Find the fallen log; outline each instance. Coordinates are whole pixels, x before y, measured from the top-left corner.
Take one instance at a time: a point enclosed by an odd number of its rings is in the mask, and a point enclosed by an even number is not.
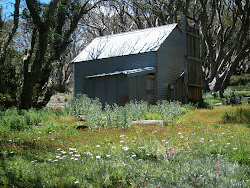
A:
[[[84,129],[88,129],[88,126],[83,124],[82,125],[78,125],[74,128],[78,130]]]
[[[132,125],[153,125],[160,124],[161,125],[165,122],[162,120],[141,120],[137,121],[132,121]]]

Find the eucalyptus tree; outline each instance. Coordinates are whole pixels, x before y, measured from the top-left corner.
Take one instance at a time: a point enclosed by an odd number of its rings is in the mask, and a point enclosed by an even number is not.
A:
[[[20,10],[20,0],[15,0],[14,12],[11,27],[8,31],[8,33],[3,34],[2,29],[4,26],[1,13],[0,26],[1,33],[0,46],[0,94],[13,93],[13,98],[17,99],[18,104],[20,108],[26,109],[34,107],[44,106],[49,100],[54,91],[55,85],[53,78],[57,63],[60,59],[67,48],[72,41],[72,35],[78,26],[79,20],[86,15],[102,1],[100,0],[51,0],[49,4],[42,3],[37,0],[25,0],[24,8],[21,15],[19,12]],[[11,66],[12,60],[7,59],[8,50],[14,43],[24,39],[27,41],[21,45],[17,43],[17,49],[20,54],[24,53],[21,63],[21,68],[22,78],[15,82],[18,88],[18,92],[10,86],[8,81],[3,82],[1,78],[5,78],[5,74],[13,76],[17,73],[16,67]],[[21,26],[18,31],[20,20],[21,18]],[[5,65],[8,69],[2,69]]]
[[[124,11],[135,23],[138,29],[156,26],[163,25],[175,22],[181,25],[180,21],[183,14],[199,22],[200,26],[201,40],[201,58],[203,62],[202,66],[203,74],[203,82],[204,90],[208,91],[221,93],[227,86],[230,78],[238,66],[243,63],[249,54],[249,48],[250,42],[249,38],[250,8],[250,4],[248,0],[179,0],[124,0],[130,7],[129,11]]]
[[[249,55],[250,45],[250,34],[249,30],[250,18],[250,5],[249,1],[240,1],[212,0],[208,1],[200,0],[200,11],[199,18],[201,27],[202,45],[202,57],[204,61],[203,67],[204,79],[205,84],[211,92],[222,92],[227,86],[230,78],[236,69],[245,59]]]
[[[19,21],[19,12],[20,0],[15,0],[14,7],[13,19],[5,20],[3,18],[3,7],[0,7],[0,108],[4,107],[8,107],[16,104],[16,94],[18,91],[18,79],[16,73],[16,61],[20,55],[16,50],[11,47],[13,45],[12,41],[15,34],[17,30]]]
[[[79,25],[71,36],[71,42],[67,47],[64,53],[62,53],[58,61],[56,61],[56,64],[52,74],[52,79],[55,85],[55,91],[57,91],[61,93],[67,92],[71,92],[71,88],[73,83],[73,70],[72,61],[81,51],[85,46],[88,40],[86,39],[88,38],[86,30],[80,26]]]

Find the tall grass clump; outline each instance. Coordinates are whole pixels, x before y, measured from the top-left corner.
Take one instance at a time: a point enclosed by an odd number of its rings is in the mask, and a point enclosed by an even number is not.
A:
[[[65,108],[66,112],[70,115],[76,116],[79,115],[84,115],[88,114],[89,109],[93,100],[91,100],[91,99],[86,96],[88,95],[79,95],[81,94],[77,95],[77,97],[75,97],[68,102]]]
[[[206,92],[202,94],[202,101],[198,101],[197,105],[198,105],[199,108],[203,108],[212,109],[214,108],[214,104],[213,103],[214,97],[211,93],[207,92]]]
[[[124,106],[120,106],[116,104],[111,105],[107,104],[103,107],[98,98],[94,99],[90,99],[85,95],[78,95],[77,97],[72,99],[68,104],[65,109],[68,114],[76,116],[78,115],[82,115],[86,116],[87,122],[86,122],[90,128],[113,127],[119,127],[126,128],[130,127],[132,121],[140,120],[144,120],[154,118],[162,120],[167,123],[172,123],[181,116],[186,113],[190,105],[185,106],[178,102],[158,101],[156,105],[150,105],[145,101],[132,101],[128,103]]]
[[[134,100],[136,101],[132,101],[126,104],[124,108],[125,108],[128,113],[128,116],[129,114],[131,120],[135,121],[138,120],[144,120],[146,117],[149,111],[149,106],[147,102],[145,101],[140,101]]]
[[[53,121],[59,116],[64,114],[65,113],[54,110],[41,109],[39,110],[34,109],[24,110],[19,110],[15,108],[10,108],[5,111],[0,111],[0,136],[6,136],[12,131],[20,131],[29,130],[33,129],[36,125],[43,125],[43,126],[47,123]]]
[[[250,111],[247,109],[239,108],[238,107],[236,111],[231,113],[227,112],[222,115],[221,115],[220,119],[221,119],[223,123],[240,123],[247,124],[249,128],[250,126]]]
[[[160,115],[161,117],[160,119],[164,121],[166,123],[172,123],[177,119],[181,117],[182,115],[186,113],[189,107],[187,104],[187,106],[183,106],[180,102],[177,101],[171,102],[164,100],[162,101],[158,101],[156,104],[151,106],[150,109],[152,113],[156,113]]]

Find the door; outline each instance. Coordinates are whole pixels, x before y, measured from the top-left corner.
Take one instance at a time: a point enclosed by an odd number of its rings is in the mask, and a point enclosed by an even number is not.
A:
[[[146,82],[147,98],[147,102],[150,104],[154,104],[156,101],[156,96],[155,98],[156,94],[156,89],[155,74],[153,73],[149,74],[146,77],[147,81]]]

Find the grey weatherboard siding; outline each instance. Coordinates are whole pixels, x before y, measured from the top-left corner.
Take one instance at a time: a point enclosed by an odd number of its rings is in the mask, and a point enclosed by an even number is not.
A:
[[[147,67],[155,67],[156,65],[156,52],[149,52],[147,53],[139,54],[124,56],[118,57],[114,57],[102,59],[98,59],[85,62],[75,63],[73,64],[74,70],[73,68],[74,74],[74,96],[81,93],[87,93],[85,86],[86,77],[88,76],[105,73],[109,73],[117,71],[121,71],[126,70],[142,68]]]
[[[157,99],[160,100],[166,100],[166,95],[168,86],[178,79],[181,74],[183,71],[184,54],[183,41],[182,34],[179,28],[177,26],[172,32],[161,46],[157,52]]]
[[[126,75],[122,74],[107,76],[101,76],[97,78],[88,78],[88,76],[96,75],[106,73],[112,73],[118,71],[130,70],[148,67],[155,67],[155,81],[156,89],[154,93],[155,97],[155,100],[163,100],[167,99],[167,93],[169,85],[176,81],[183,71],[184,54],[182,33],[176,24],[168,26],[171,27],[171,32],[169,32],[167,38],[158,45],[157,50],[141,53],[112,57],[97,59],[75,62],[73,64],[74,86],[74,96],[81,93],[87,95],[92,98],[99,97],[101,102],[104,104],[106,102],[110,104],[115,103],[121,103],[121,96],[126,96],[130,100],[147,100],[147,72],[143,75],[137,75],[129,77]]]

